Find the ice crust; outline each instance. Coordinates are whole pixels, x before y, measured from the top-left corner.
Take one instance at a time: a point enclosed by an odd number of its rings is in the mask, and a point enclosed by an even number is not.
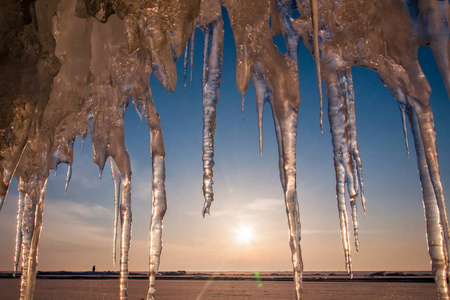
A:
[[[320,125],[322,129],[322,78],[326,89],[336,177],[336,195],[346,269],[351,274],[351,247],[347,204],[350,204],[354,245],[359,250],[356,198],[360,196],[364,213],[366,209],[361,159],[357,139],[355,103],[351,67],[360,66],[375,70],[399,104],[405,137],[407,133],[406,119],[411,123],[423,196],[429,253],[440,299],[449,299],[447,276],[450,253],[450,236],[439,172],[433,116],[429,101],[431,90],[418,62],[418,46],[429,46],[437,62],[447,90],[450,95],[449,28],[450,10],[448,1],[422,0],[221,0],[169,0],[165,1],[105,0],[53,0],[25,1],[5,0],[0,9],[0,101],[0,210],[3,205],[12,176],[19,178],[19,193],[14,274],[22,258],[20,299],[32,299],[37,269],[37,251],[42,224],[46,185],[50,170],[62,163],[68,164],[66,191],[71,177],[74,141],[80,135],[85,139],[89,130],[92,140],[94,162],[99,166],[100,176],[109,157],[114,185],[115,223],[112,260],[116,262],[117,237],[120,236],[120,299],[127,299],[128,255],[131,242],[131,165],[124,141],[124,114],[131,101],[141,117],[145,116],[151,137],[150,154],[152,161],[152,204],[149,249],[149,287],[147,299],[155,299],[155,281],[161,258],[163,219],[167,208],[165,185],[165,152],[160,120],[150,91],[149,80],[151,72],[167,91],[174,91],[177,79],[176,61],[184,52],[184,82],[187,86],[188,66],[193,67],[195,28],[199,27],[204,35],[202,88],[203,92],[203,190],[205,199],[202,214],[209,213],[213,197],[214,138],[216,111],[220,88],[223,45],[223,6],[228,12],[236,46],[236,83],[243,100],[251,77],[255,89],[261,154],[263,150],[262,119],[265,102],[271,106],[278,146],[280,179],[284,193],[297,300],[302,298],[301,224],[296,188],[296,142],[298,113],[300,102],[297,49],[302,41],[316,60],[320,105]],[[287,55],[280,54],[272,38],[281,33],[286,41]]]

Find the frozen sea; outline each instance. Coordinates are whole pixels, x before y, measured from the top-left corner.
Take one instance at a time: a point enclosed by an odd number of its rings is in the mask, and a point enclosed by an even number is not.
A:
[[[179,271],[175,272],[164,272],[159,276],[156,285],[158,300],[181,299],[193,300],[208,299],[295,299],[294,288],[291,272],[190,272]],[[312,299],[437,299],[437,292],[430,272],[356,272],[352,281],[344,272],[306,272],[303,283],[305,300]],[[39,272],[34,299],[119,299],[119,281],[117,272]],[[19,299],[20,282],[19,278],[12,278],[8,272],[2,272],[0,276],[0,299]],[[145,272],[130,273],[130,278],[128,291],[130,300],[135,299],[145,299],[148,283]]]

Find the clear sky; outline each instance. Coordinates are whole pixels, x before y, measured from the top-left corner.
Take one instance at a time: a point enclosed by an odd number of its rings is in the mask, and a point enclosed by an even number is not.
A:
[[[264,154],[260,159],[254,90],[251,83],[246,95],[244,122],[241,116],[241,97],[235,85],[235,48],[229,21],[225,18],[225,41],[222,83],[218,107],[215,146],[214,188],[215,196],[210,215],[202,219],[202,111],[201,86],[202,34],[197,28],[193,82],[183,89],[183,59],[178,60],[178,81],[175,93],[166,92],[153,76],[150,81],[155,103],[161,118],[166,148],[166,182],[168,209],[164,222],[163,250],[160,270],[249,270],[291,270],[287,222],[279,177],[277,148],[270,106],[264,108]],[[356,115],[367,202],[367,219],[358,202],[361,246],[359,253],[352,249],[353,270],[429,270],[430,266],[427,249],[421,192],[413,143],[410,136],[411,162],[407,156],[398,106],[375,72],[357,67],[353,70],[356,101]],[[47,187],[43,229],[39,250],[39,270],[88,270],[95,264],[98,270],[119,270],[112,262],[113,222],[113,187],[108,163],[99,181],[97,166],[92,163],[92,148],[89,135],[82,152],[80,137],[75,144],[73,174],[68,193],[63,193],[67,166],[60,165],[57,177],[52,170]],[[297,148],[297,185],[302,225],[302,247],[305,270],[345,270],[336,201],[332,146],[326,114],[327,106],[325,101],[324,135],[320,136],[318,95],[314,61],[302,44],[299,53],[301,99]],[[148,231],[150,219],[151,187],[151,159],[149,153],[149,136],[146,123],[141,121],[131,105],[125,116],[126,142],[132,165],[132,198],[133,222],[130,264],[130,271],[144,271],[148,269]],[[450,103],[430,49],[424,48],[419,52],[421,64],[433,90],[431,101],[435,118],[441,178],[446,198],[450,199],[450,114]],[[17,182],[14,178],[0,217],[0,270],[12,270],[17,206]],[[238,233],[245,227],[251,228],[250,240],[244,242]],[[278,37],[277,44],[283,50]]]

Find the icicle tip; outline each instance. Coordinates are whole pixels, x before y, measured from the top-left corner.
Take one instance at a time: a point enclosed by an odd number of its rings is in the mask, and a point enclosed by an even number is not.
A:
[[[206,214],[210,215],[210,203],[205,203],[203,208],[202,211],[202,215],[204,219]]]

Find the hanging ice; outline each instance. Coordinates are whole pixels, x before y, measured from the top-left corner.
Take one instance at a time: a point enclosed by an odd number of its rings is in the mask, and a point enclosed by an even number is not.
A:
[[[190,38],[186,44],[184,60],[184,86],[186,89],[187,83],[187,79],[188,65],[190,61],[190,82],[192,82],[192,76],[194,60],[194,56],[195,36],[195,31],[194,29]]]
[[[282,55],[273,43],[270,25],[270,17],[274,7],[272,1],[256,1],[237,4],[237,1],[227,1],[223,4],[228,10],[237,50],[237,67],[238,89],[244,94],[252,71],[256,72],[253,78],[260,80],[254,85],[257,92],[259,109],[261,110],[261,94],[265,94],[262,89],[267,90],[270,95],[270,102],[272,109],[279,149],[279,159],[280,179],[283,188],[290,235],[290,245],[292,253],[292,259],[297,298],[302,298],[301,283],[303,265],[301,257],[300,240],[300,223],[296,189],[296,140],[298,109],[300,102],[300,98],[298,86],[298,68],[296,62],[292,55]],[[260,47],[265,48],[262,52]]]
[[[15,246],[14,263],[14,267],[13,276],[15,277],[17,270],[19,264],[21,251],[23,234],[22,231],[23,222],[24,200],[24,195],[21,190],[21,188],[19,188],[19,194],[18,207],[17,216],[16,237]],[[21,182],[20,181],[19,186],[21,186]]]
[[[204,172],[203,177],[203,192],[205,200],[202,212],[203,216],[210,213],[210,207],[213,200],[213,170],[214,162],[213,158],[214,154],[214,135],[216,120],[216,108],[219,97],[219,92],[221,80],[222,57],[223,49],[223,22],[219,3],[214,1],[204,1],[201,9],[202,15],[208,17],[200,17],[198,21],[200,27],[204,32],[203,72],[202,81],[203,103],[203,110],[204,114],[203,119],[203,168]]]
[[[111,170],[111,175],[113,180],[114,188],[114,222],[113,245],[113,262],[115,267],[117,261],[116,256],[117,243],[118,229],[118,224],[120,213],[121,197],[120,193],[121,187],[121,177],[120,172],[113,158],[110,158]]]
[[[423,195],[429,251],[440,299],[448,299],[447,271],[450,257],[450,236],[438,166],[433,116],[429,102],[430,89],[417,60],[418,45],[430,45],[449,93],[450,89],[449,37],[448,19],[450,12],[448,1],[416,0],[317,0],[305,1],[283,0],[195,0],[145,1],[79,0],[17,1],[5,0],[1,8],[7,17],[1,19],[0,62],[0,114],[0,210],[3,204],[12,176],[19,178],[19,196],[14,264],[16,270],[22,253],[21,299],[32,299],[37,267],[37,249],[42,224],[45,188],[49,172],[61,163],[68,164],[66,191],[71,177],[74,141],[79,134],[85,139],[89,129],[92,138],[94,161],[101,171],[110,156],[115,197],[114,263],[120,215],[120,299],[127,299],[128,256],[131,239],[131,165],[124,141],[124,114],[131,98],[141,118],[145,115],[151,138],[150,153],[152,160],[152,205],[149,250],[149,287],[147,298],[153,300],[162,247],[162,223],[166,208],[165,175],[165,154],[160,121],[148,84],[151,72],[167,90],[174,91],[177,78],[175,63],[185,49],[184,81],[186,86],[189,60],[192,74],[196,26],[201,28],[205,36],[202,86],[204,114],[203,143],[203,188],[205,199],[203,214],[208,213],[213,199],[214,129],[221,74],[223,39],[222,4],[228,12],[236,46],[236,83],[243,100],[251,77],[256,93],[260,150],[262,154],[262,118],[265,101],[271,105],[279,153],[279,168],[286,206],[297,299],[301,298],[302,263],[300,241],[300,221],[296,190],[296,140],[298,111],[300,102],[297,53],[299,42],[303,41],[316,60],[319,97],[322,103],[322,76],[326,85],[336,176],[336,193],[346,269],[351,272],[350,239],[346,192],[348,192],[355,247],[359,248],[356,198],[360,196],[364,213],[365,203],[361,161],[357,140],[355,102],[351,69],[355,65],[375,70],[400,105],[405,135],[407,116],[412,128]],[[274,45],[272,37],[282,32],[288,52],[283,56]]]
[[[160,257],[162,249],[162,223],[166,210],[165,171],[165,163],[164,159],[165,155],[164,145],[160,122],[159,116],[156,112],[155,106],[149,90],[148,89],[147,98],[147,108],[146,115],[151,137],[151,148],[150,152],[152,159],[152,206],[150,232],[149,261],[149,287],[147,295],[147,299],[153,299],[155,291],[155,281],[160,262]]]

